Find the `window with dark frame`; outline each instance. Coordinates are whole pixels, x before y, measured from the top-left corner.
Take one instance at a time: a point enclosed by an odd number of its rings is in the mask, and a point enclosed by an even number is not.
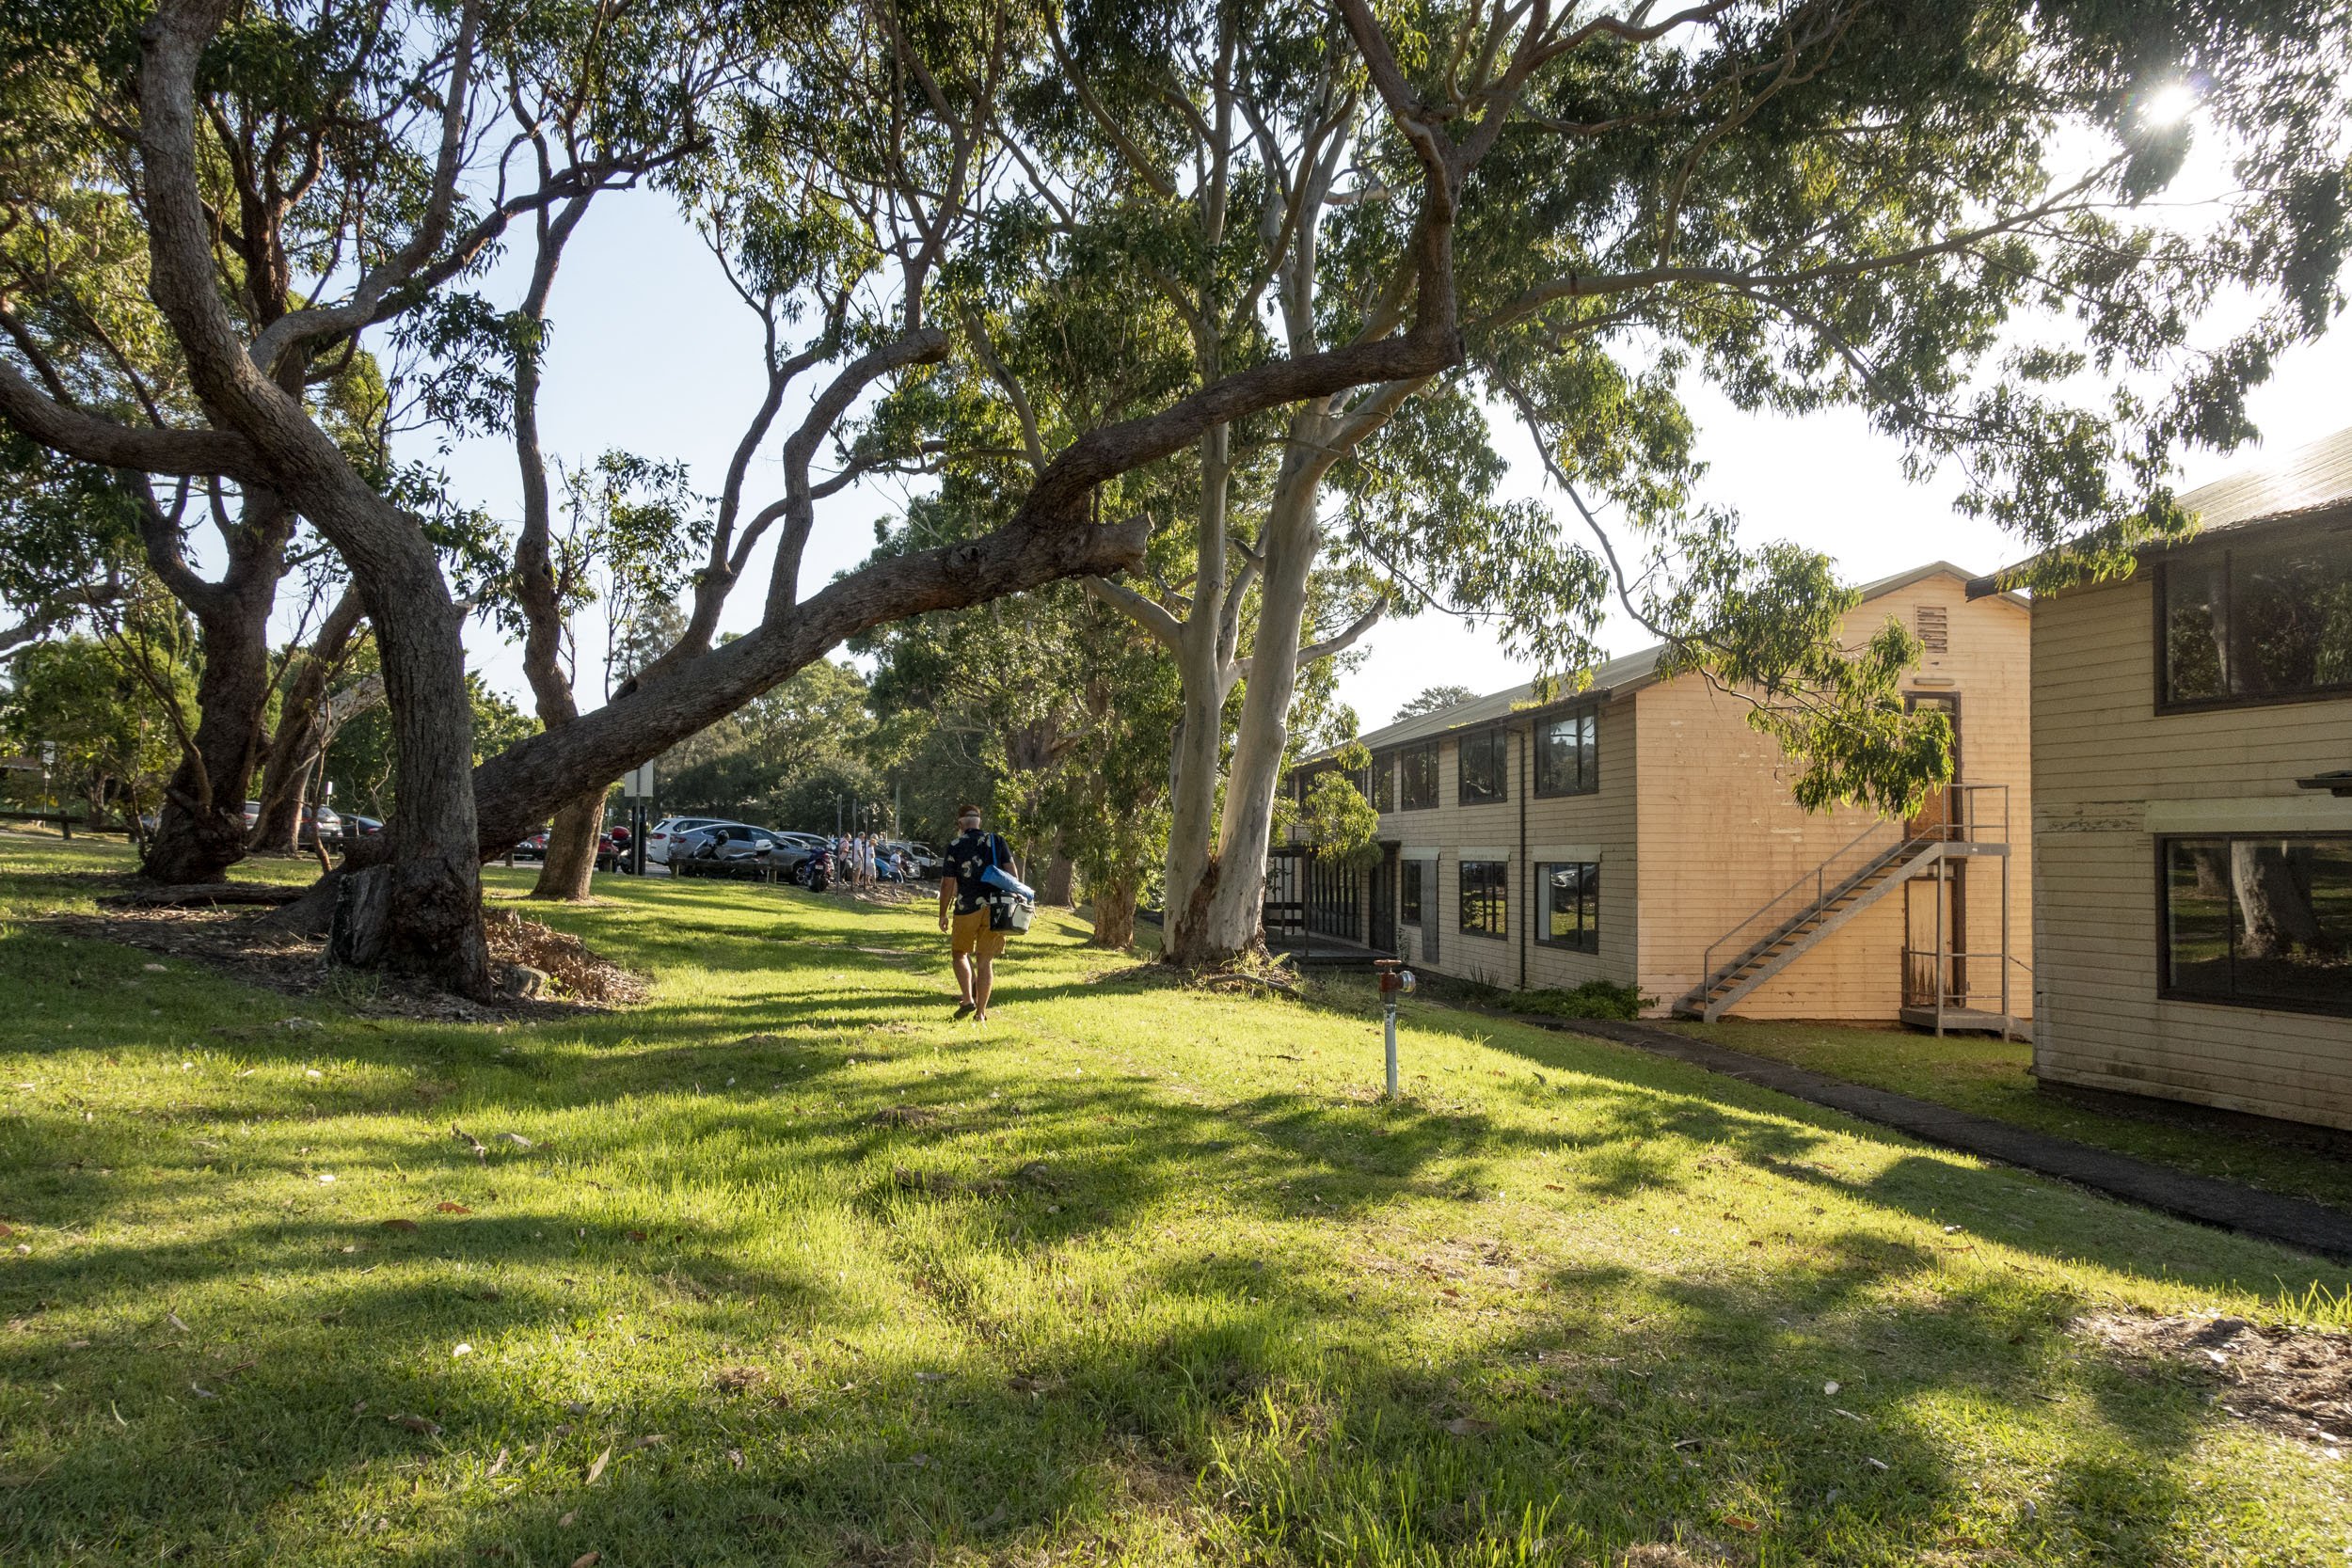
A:
[[[1397,761],[1400,774],[1399,809],[1409,811],[1436,808],[1438,803],[1438,747],[1435,741],[1399,752]]]
[[[1597,792],[1599,783],[1597,712],[1587,711],[1550,721],[1539,729],[1535,764],[1535,793],[1543,798]]]
[[[2352,1015],[2352,836],[2232,836],[2169,838],[2160,841],[2160,992],[2168,998],[2244,1006]]]
[[[1424,863],[1418,860],[1406,860],[1399,863],[1400,882],[1399,921],[1403,925],[1419,927],[1422,923]]]
[[[1385,813],[1396,810],[1395,773],[1395,759],[1390,755],[1384,754],[1375,758],[1371,769],[1371,789],[1368,799],[1375,811]]]
[[[2165,562],[2158,579],[2157,651],[2160,703],[2167,707],[2220,706],[2352,693],[2352,552],[2341,532],[2318,538],[2232,546]]]
[[[1464,861],[1459,865],[1460,929],[1467,933],[1501,938],[1507,936],[1507,863],[1496,861]]]
[[[1500,728],[1465,736],[1458,741],[1458,780],[1460,803],[1466,806],[1502,801],[1508,799],[1508,732]]]
[[[1536,884],[1542,903],[1534,937],[1540,943],[1597,954],[1599,942],[1598,863],[1590,862],[1542,863],[1535,867]]]

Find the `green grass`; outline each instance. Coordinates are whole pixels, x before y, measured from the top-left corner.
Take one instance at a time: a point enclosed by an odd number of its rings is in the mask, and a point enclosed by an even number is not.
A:
[[[1883,1088],[2193,1172],[2352,1210],[2352,1163],[2315,1148],[2231,1128],[2218,1118],[2201,1117],[2193,1109],[2152,1101],[2138,1114],[2126,1114],[2039,1086],[2030,1073],[2031,1046],[1981,1035],[1948,1035],[1943,1038],[1904,1029],[1726,1020],[1714,1025],[1677,1022],[1664,1026],[1732,1049],[1788,1062],[1834,1077]]]
[[[39,911],[87,906],[87,872],[121,853],[0,838],[0,1563],[569,1564],[873,1562],[1616,1563],[1632,1546],[1679,1542],[1693,1562],[2338,1564],[2352,1531],[2352,1483],[2319,1449],[2236,1425],[2185,1372],[2110,1364],[2064,1330],[2086,1305],[2344,1317],[2344,1271],[1917,1145],[1755,1088],[1606,1044],[1407,1003],[1405,1101],[1379,1103],[1380,1041],[1368,990],[1343,986],[1306,1000],[1165,987],[1045,916],[1005,967],[991,1031],[954,1022],[939,940],[926,918],[772,889],[598,879],[616,902],[547,916],[660,980],[642,1008],[556,1023],[469,1026],[356,1017],[123,948],[44,933]]]

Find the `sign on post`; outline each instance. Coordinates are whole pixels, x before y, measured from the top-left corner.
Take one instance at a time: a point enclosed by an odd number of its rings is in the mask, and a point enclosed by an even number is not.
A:
[[[625,798],[641,799],[652,798],[654,791],[654,763],[649,761],[625,774],[622,783],[622,793]]]

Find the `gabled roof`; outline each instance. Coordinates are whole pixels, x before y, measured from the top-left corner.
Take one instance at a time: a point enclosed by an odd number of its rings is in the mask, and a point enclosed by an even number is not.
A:
[[[1537,705],[1532,681],[1448,708],[1423,714],[1360,735],[1356,742],[1377,751],[1488,726],[1534,708],[1565,708],[1577,704],[1625,696],[1654,681],[1666,650],[1663,643],[1604,661],[1591,670],[1588,687],[1548,703]],[[1971,574],[1949,562],[1936,561],[1860,586],[1858,591],[1864,603],[1936,576],[1947,576],[1966,584]],[[1314,752],[1306,762],[1331,756],[1336,748]],[[2004,595],[2022,605],[2017,595]]]
[[[2287,451],[2274,462],[2257,466],[2193,489],[2180,498],[2180,505],[2199,518],[2199,537],[2259,525],[2281,522],[2352,502],[2352,427]],[[2003,579],[2031,564],[2036,557],[1968,584],[1972,597],[1995,592]]]

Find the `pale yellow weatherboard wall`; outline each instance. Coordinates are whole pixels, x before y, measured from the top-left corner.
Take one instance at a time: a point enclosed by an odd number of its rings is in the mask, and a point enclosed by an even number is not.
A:
[[[2039,598],[2033,613],[2033,723],[2038,902],[2036,1073],[2052,1081],[2172,1098],[2274,1117],[2352,1128],[2352,1019],[2160,999],[2156,841],[2158,833],[2237,831],[2352,832],[2352,800],[2297,788],[2296,778],[2352,765],[2352,700],[2340,699],[2169,714],[2155,713],[2153,571],[2131,578]]]
[[[1511,800],[1468,807],[1459,804],[1457,739],[1440,741],[1437,807],[1382,814],[1381,836],[1411,858],[1437,851],[1438,872],[1427,884],[1423,927],[1399,929],[1405,958],[1438,972],[1516,987],[1521,975],[1521,927],[1540,916],[1531,900],[1534,864],[1595,852],[1602,868],[1600,952],[1587,955],[1526,941],[1523,970],[1529,987],[1571,987],[1594,978],[1636,983],[1662,1013],[1696,983],[1704,951],[1760,905],[1877,823],[1858,807],[1808,816],[1791,797],[1794,770],[1774,741],[1747,726],[1745,703],[1688,675],[1636,690],[1599,708],[1600,788],[1592,795],[1540,799],[1531,794],[1525,719],[1511,720]],[[1964,778],[2010,785],[2012,1006],[2020,1018],[2031,1013],[2030,795],[2027,766],[2028,630],[2026,609],[2008,597],[1970,601],[1959,574],[1936,571],[1860,605],[1845,625],[1848,642],[1860,644],[1892,614],[1915,626],[1922,605],[1944,610],[1949,649],[1926,655],[1907,687],[1960,693]],[[1894,1021],[1899,1005],[1904,895],[1897,890],[1824,941],[1734,1009],[1737,1015]],[[1508,862],[1510,937],[1498,941],[1458,930],[1459,868],[1466,851]],[[1971,865],[1967,951],[1999,946],[1998,867],[1986,859]],[[1525,854],[1519,853],[1521,794],[1526,793]],[[1435,926],[1438,953],[1431,958],[1425,934]]]
[[[1756,910],[1868,831],[1890,841],[1894,831],[1862,807],[1808,815],[1792,799],[1795,769],[1773,740],[1747,726],[1747,703],[1692,675],[1645,689],[1637,698],[1637,748],[1643,763],[1639,819],[1640,967],[1643,988],[1665,1007],[1696,985],[1707,949]],[[1926,656],[1904,688],[1959,694],[1963,782],[2009,784],[2011,829],[2010,898],[2013,1009],[2021,1018],[2031,1010],[2031,932],[2028,614],[2006,596],[1969,601],[1962,577],[1941,571],[1867,600],[1846,619],[1845,641],[1858,646],[1893,614],[1915,628],[1921,605],[1945,610],[1949,651]],[[1735,1006],[1734,1017],[1894,1020],[1899,1007],[1904,893],[1898,888],[1858,915]],[[1969,868],[1967,951],[1994,952],[1999,942],[1999,867],[1982,858]],[[1987,794],[1979,809],[1996,816],[1998,800]]]

